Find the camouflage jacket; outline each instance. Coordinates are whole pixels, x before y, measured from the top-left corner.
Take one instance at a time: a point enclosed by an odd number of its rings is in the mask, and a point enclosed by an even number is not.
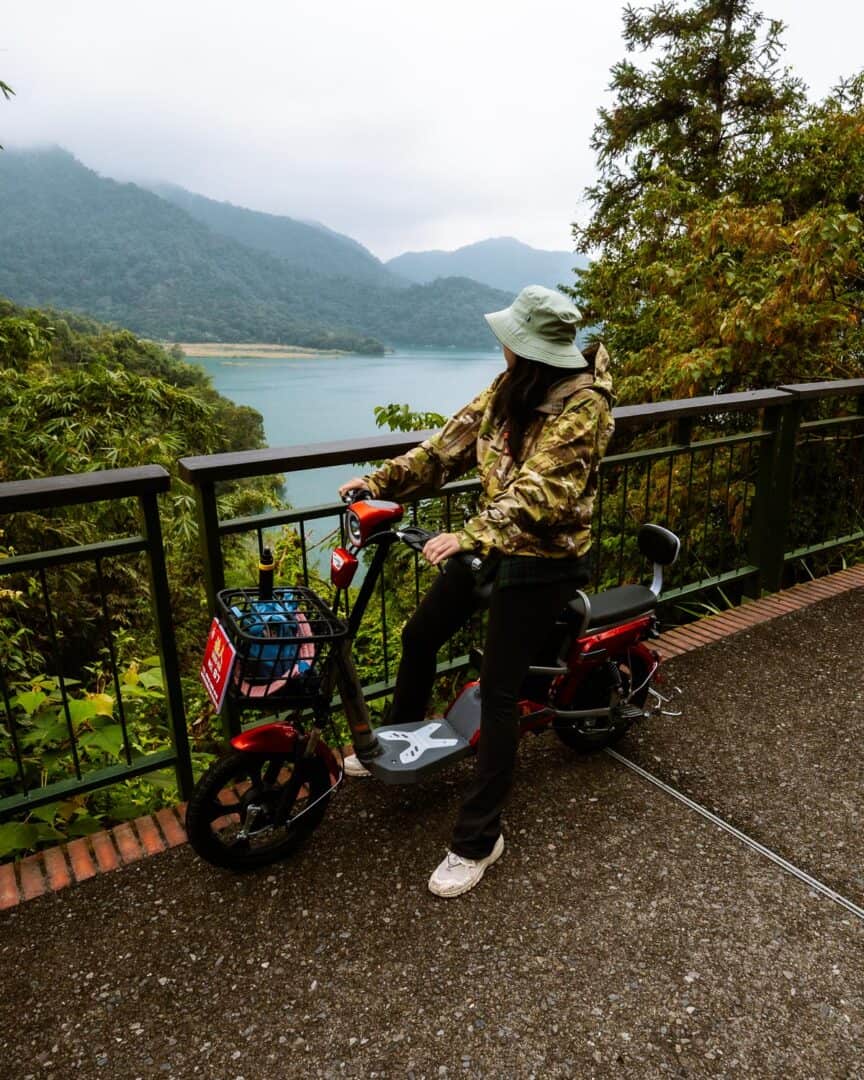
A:
[[[613,433],[611,381],[608,352],[601,344],[593,352],[594,368],[565,377],[553,386],[524,435],[521,464],[511,458],[503,429],[492,417],[492,401],[503,374],[449,420],[440,432],[405,454],[388,461],[366,479],[374,496],[401,500],[429,495],[477,465],[483,490],[478,510],[457,533],[462,549],[488,553],[495,548],[503,554],[569,558],[584,556],[591,544],[590,528],[600,460]]]

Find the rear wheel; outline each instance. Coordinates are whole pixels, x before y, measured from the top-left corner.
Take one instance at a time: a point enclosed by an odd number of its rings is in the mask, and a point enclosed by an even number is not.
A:
[[[632,726],[638,717],[625,714],[615,721],[605,717],[574,719],[557,718],[552,722],[555,733],[564,744],[580,753],[588,754],[616,744]],[[589,675],[577,692],[572,705],[573,709],[605,708],[609,706],[617,696],[611,675],[605,667],[599,667]],[[620,696],[622,701],[627,699],[632,687],[639,687],[638,691],[630,701],[629,706],[641,710],[649,693],[648,674],[649,669],[641,657],[634,655],[626,659],[613,660],[621,676],[623,692]]]
[[[189,801],[186,818],[187,835],[195,852],[211,864],[236,870],[252,869],[280,859],[294,851],[324,819],[330,796],[331,780],[326,764],[318,757],[302,757],[297,760],[283,754],[261,754],[233,751],[215,762],[200,780]]]

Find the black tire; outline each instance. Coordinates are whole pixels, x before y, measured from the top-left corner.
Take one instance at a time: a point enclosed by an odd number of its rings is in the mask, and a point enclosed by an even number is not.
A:
[[[202,777],[189,800],[186,817],[186,829],[190,844],[199,856],[214,865],[240,871],[267,865],[291,854],[324,819],[330,798],[331,780],[326,764],[318,757],[300,758],[298,762],[283,754],[261,754],[233,751],[215,762]],[[248,812],[250,807],[258,807],[251,819]],[[286,805],[278,812],[284,794]],[[247,820],[253,828],[246,834]]]
[[[582,754],[595,753],[620,741],[633,724],[632,720],[620,722],[613,730],[594,733],[585,730],[585,721],[556,718],[553,722],[553,729],[560,740],[568,747]],[[572,708],[584,709],[609,706],[611,690],[609,677],[601,666],[590,674],[578,692]],[[634,684],[641,688],[630,703],[642,708],[649,692],[648,669],[641,657],[632,656],[629,663],[622,659],[616,660],[626,695]],[[598,724],[604,723],[603,718],[598,718]]]

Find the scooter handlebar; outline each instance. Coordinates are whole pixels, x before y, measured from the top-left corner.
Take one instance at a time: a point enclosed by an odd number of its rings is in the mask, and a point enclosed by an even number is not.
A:
[[[398,531],[399,538],[415,551],[422,552],[427,542],[440,534],[426,530],[418,526],[406,526]],[[461,552],[449,557],[440,566],[441,572],[447,572],[448,566],[455,562],[461,563],[469,569],[472,573],[476,573],[482,565],[482,559],[473,552]]]
[[[402,541],[418,553],[422,551],[428,541],[440,534],[427,530],[415,525],[408,525],[397,530],[397,534]]]

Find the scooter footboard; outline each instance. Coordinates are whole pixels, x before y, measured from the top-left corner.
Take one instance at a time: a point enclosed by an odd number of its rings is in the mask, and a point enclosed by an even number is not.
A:
[[[450,724],[447,719],[433,718],[418,722],[380,727],[374,730],[381,751],[377,756],[364,760],[364,764],[374,777],[388,784],[413,784],[470,754],[472,746]]]
[[[458,696],[450,706],[445,715],[447,721],[451,728],[465,741],[471,746],[475,746],[479,736],[481,713],[481,697],[479,681],[473,681],[466,684]]]

